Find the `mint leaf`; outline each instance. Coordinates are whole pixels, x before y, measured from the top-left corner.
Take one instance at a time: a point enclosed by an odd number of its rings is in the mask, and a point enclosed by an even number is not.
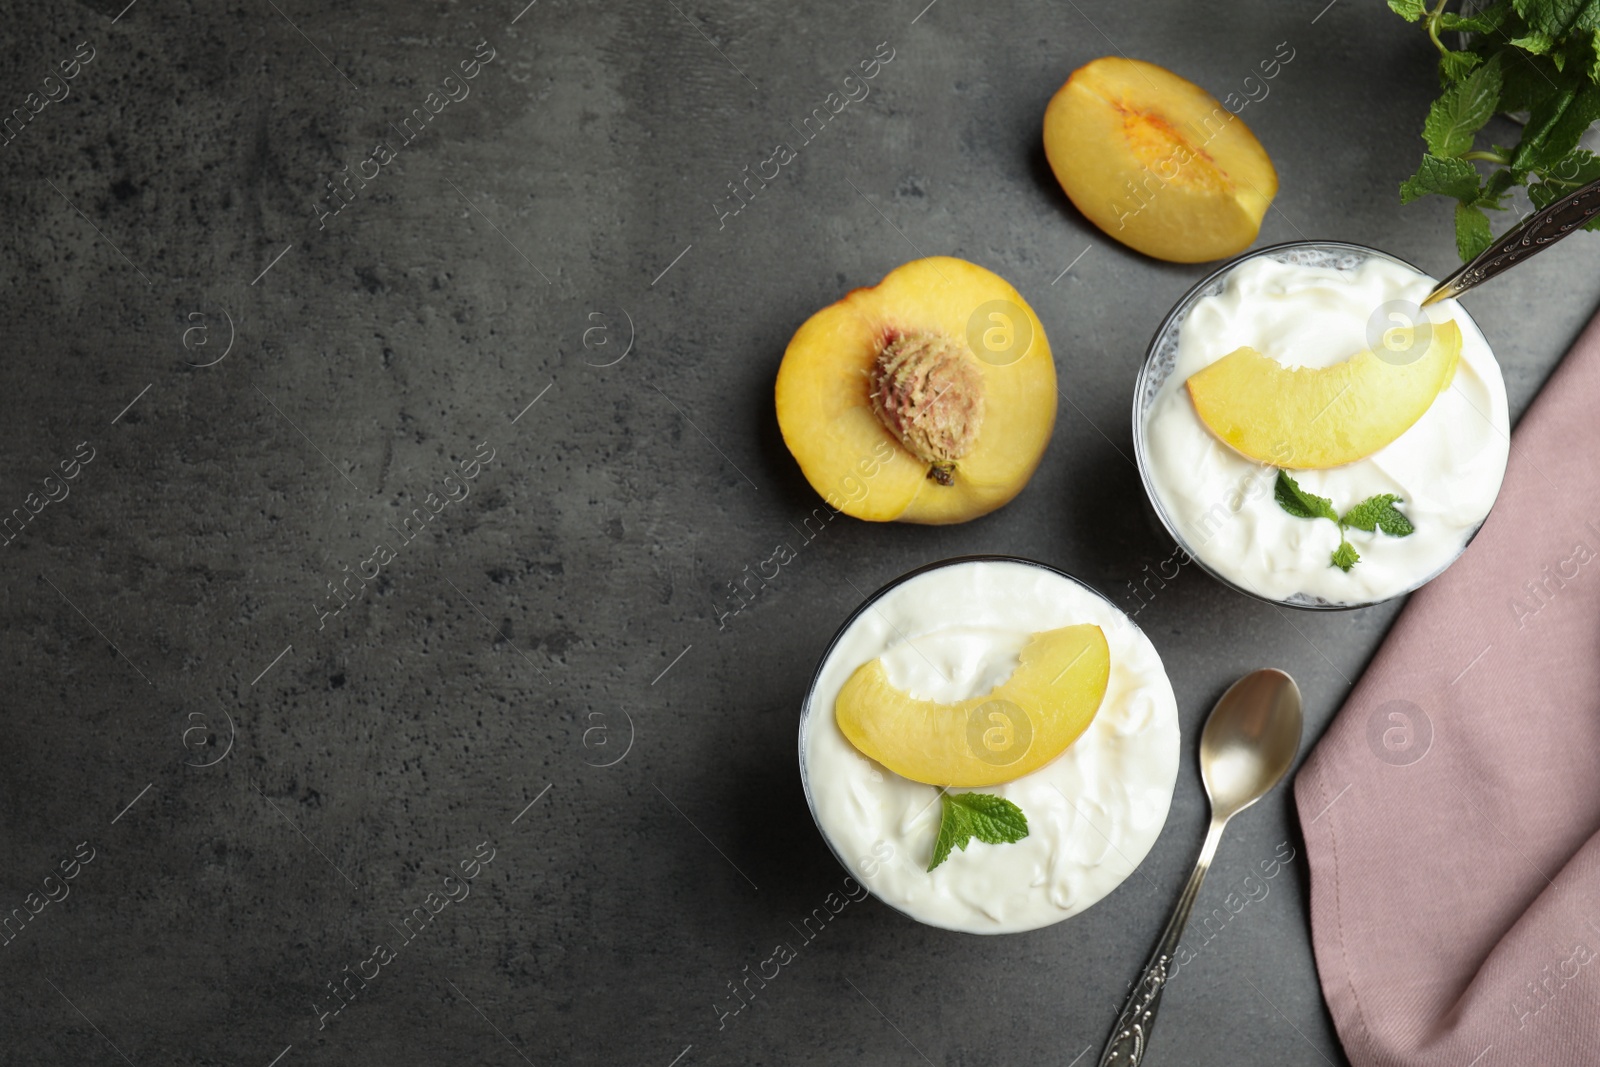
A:
[[[1547,34],[1538,31],[1534,31],[1527,35],[1512,39],[1509,44],[1536,55],[1548,54],[1555,47],[1556,41]],[[1556,60],[1559,68],[1561,60]]]
[[[1479,194],[1479,177],[1477,171],[1469,161],[1428,155],[1424,157],[1417,173],[1399,186],[1402,204],[1409,203],[1425,195],[1434,194],[1449,196],[1464,201],[1476,200]]]
[[[1338,522],[1337,514],[1332,507],[1331,500],[1304,491],[1286,471],[1279,470],[1275,485],[1274,494],[1276,502],[1286,512],[1298,518],[1324,518]]]
[[[1443,54],[1440,59],[1441,83],[1447,85],[1451,82],[1459,81],[1482,63],[1481,57],[1471,51],[1450,51]]]
[[[1517,182],[1514,173],[1506,168],[1494,172],[1484,186],[1475,202],[1475,206],[1496,210],[1505,210],[1504,199],[1508,191]]]
[[[1456,238],[1458,252],[1462,260],[1470,260],[1482,252],[1492,243],[1493,237],[1488,217],[1478,207],[1465,203],[1457,203],[1455,210]]]
[[[1503,78],[1501,108],[1506,111],[1528,110],[1538,105],[1561,90],[1566,80],[1547,57],[1541,57],[1508,48],[1503,54],[1502,68]]]
[[[1427,13],[1426,3],[1422,0],[1388,0],[1388,7],[1409,22],[1416,22]]]
[[[1344,525],[1372,533],[1376,528],[1379,514],[1401,500],[1396,494],[1380,494],[1368,498],[1346,512],[1338,521]]]
[[[1406,516],[1393,507],[1394,503],[1403,502],[1396,494],[1380,494],[1368,498],[1345,513],[1339,521],[1346,526],[1369,532],[1379,530],[1388,535],[1402,537],[1413,533],[1415,528]]]
[[[1563,37],[1573,30],[1592,29],[1600,27],[1600,0],[1513,0],[1514,9],[1533,29],[1558,38]]]
[[[1384,533],[1391,536],[1401,537],[1408,536],[1415,532],[1415,528],[1407,516],[1397,510],[1390,508],[1378,517],[1378,527]]]
[[[1532,109],[1526,130],[1511,163],[1514,168],[1537,169],[1552,166],[1573,152],[1589,126],[1600,117],[1600,86],[1591,84],[1578,87],[1568,86]]]
[[[1341,539],[1341,543],[1331,556],[1331,565],[1338,567],[1347,574],[1361,558],[1355,549],[1348,541]]]
[[[1464,79],[1451,87],[1432,105],[1424,125],[1423,137],[1432,156],[1458,157],[1471,150],[1475,135],[1492,117],[1499,102],[1503,81],[1499,61],[1492,60],[1479,67]]]
[[[1447,31],[1451,30],[1469,33],[1491,33],[1504,24],[1510,13],[1510,3],[1503,1],[1469,16],[1447,11],[1439,13],[1439,29]]]
[[[1029,830],[1026,817],[1016,805],[1006,799],[989,794],[940,792],[941,820],[931,861],[927,870],[932,871],[948,858],[953,848],[964,850],[972,837],[986,843],[1013,843],[1028,836]]]

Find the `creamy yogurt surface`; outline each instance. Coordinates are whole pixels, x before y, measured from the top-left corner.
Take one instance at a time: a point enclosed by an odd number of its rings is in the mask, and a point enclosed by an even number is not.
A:
[[[1231,271],[1221,292],[1198,300],[1180,326],[1176,365],[1144,413],[1146,475],[1189,553],[1239,586],[1279,601],[1298,594],[1342,605],[1376,601],[1404,593],[1449,565],[1488,513],[1498,493],[1509,451],[1509,421],[1502,373],[1484,336],[1454,299],[1424,309],[1434,323],[1454,319],[1464,337],[1456,376],[1418,421],[1384,449],[1351,464],[1324,470],[1290,472],[1303,489],[1326,498],[1340,514],[1370,496],[1393,492],[1416,531],[1403,538],[1351,529],[1344,534],[1362,557],[1348,574],[1329,563],[1341,535],[1335,522],[1292,517],[1274,502],[1275,467],[1254,462],[1225,445],[1203,425],[1184,386],[1186,378],[1241,346],[1250,346],[1287,367],[1324,367],[1343,361],[1369,346],[1368,324],[1375,311],[1391,300],[1421,303],[1434,281],[1402,264],[1375,256],[1350,269],[1307,266],[1258,256]]]
[[[1003,933],[1039,928],[1076,914],[1103,898],[1126,878],[1152,847],[1167,817],[1179,763],[1179,727],[1175,697],[1153,644],[1120,610],[1080,585],[1042,567],[1011,561],[968,561],[933,569],[896,586],[862,611],[834,643],[806,703],[801,730],[802,769],[814,814],[825,836],[848,869],[879,898],[926,924],[976,933]],[[951,703],[982,694],[1009,678],[1031,633],[1081,623],[1100,625],[1109,645],[1111,668],[1107,691],[1089,728],[1058,759],[1015,781],[966,791],[996,794],[1016,804],[1027,817],[1030,835],[1016,843],[992,845],[973,840],[933,871],[927,871],[940,818],[936,788],[901,777],[862,754],[845,737],[835,721],[835,701],[845,681],[860,666],[881,656],[891,684],[920,698]]]

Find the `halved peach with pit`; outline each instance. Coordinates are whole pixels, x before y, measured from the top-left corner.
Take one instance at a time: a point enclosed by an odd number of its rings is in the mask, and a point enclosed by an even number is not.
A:
[[[1016,290],[993,272],[958,258],[934,257],[906,263],[871,288],[857,289],[812,316],[797,330],[786,351],[775,384],[776,411],[783,438],[810,483],[836,509],[865,520],[952,524],[981,516],[1012,500],[1037,468],[1053,428],[1057,405],[1056,370],[1042,323]]]
[[[1087,218],[1113,238],[1154,258],[1178,262],[1202,262],[1234,255],[1253,243],[1279,183],[1268,155],[1244,122],[1200,87],[1155,64],[1119,57],[1104,57],[1077,69],[1050,101],[1044,118],[1044,145],[1051,168],[1070,199]]]

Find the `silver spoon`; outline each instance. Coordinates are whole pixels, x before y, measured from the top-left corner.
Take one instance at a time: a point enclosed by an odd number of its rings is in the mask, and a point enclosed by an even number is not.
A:
[[[1200,745],[1201,772],[1212,810],[1211,822],[1195,868],[1176,905],[1153,952],[1125,1004],[1099,1061],[1100,1067],[1136,1067],[1142,1062],[1172,961],[1192,909],[1228,821],[1274,788],[1291,766],[1299,749],[1302,729],[1302,703],[1299,689],[1290,675],[1276,669],[1259,669],[1243,677],[1223,693],[1203,728]]]
[[[1456,296],[1509,269],[1590,222],[1600,211],[1600,180],[1564,195],[1509,230],[1481,253],[1444,280],[1422,302],[1422,307]]]

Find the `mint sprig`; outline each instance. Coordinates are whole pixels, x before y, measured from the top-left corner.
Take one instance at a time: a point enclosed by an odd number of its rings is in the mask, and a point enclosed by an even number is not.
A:
[[[952,794],[940,791],[941,818],[932,858],[927,870],[932,871],[948,858],[953,848],[964,850],[972,837],[987,843],[1013,843],[1029,835],[1027,818],[1015,804],[995,795],[976,793]]]
[[[1456,199],[1455,228],[1459,256],[1470,260],[1494,239],[1485,210],[1505,210],[1511,190],[1523,185],[1536,209],[1600,177],[1600,157],[1577,146],[1587,129],[1600,119],[1600,0],[1497,0],[1469,17],[1445,10],[1448,0],[1388,0],[1390,8],[1409,22],[1420,23],[1439,54],[1440,97],[1431,106],[1421,132],[1427,150],[1416,173],[1399,187],[1402,204],[1432,194]],[[1477,147],[1480,133],[1497,112],[1527,111],[1530,117],[1516,145]],[[1462,49],[1450,49],[1441,35],[1457,31],[1473,35]],[[1600,232],[1600,217],[1584,228]],[[1489,164],[1488,172],[1480,175],[1479,164]]]
[[[1274,490],[1275,499],[1282,510],[1297,518],[1312,519],[1322,518],[1335,522],[1340,530],[1340,543],[1331,555],[1330,564],[1348,573],[1362,557],[1345,537],[1346,528],[1353,528],[1369,532],[1380,531],[1389,536],[1403,537],[1415,532],[1415,528],[1407,516],[1393,506],[1403,500],[1395,494],[1379,494],[1369,497],[1340,515],[1334,509],[1331,500],[1306,491],[1285,471],[1279,470]]]

